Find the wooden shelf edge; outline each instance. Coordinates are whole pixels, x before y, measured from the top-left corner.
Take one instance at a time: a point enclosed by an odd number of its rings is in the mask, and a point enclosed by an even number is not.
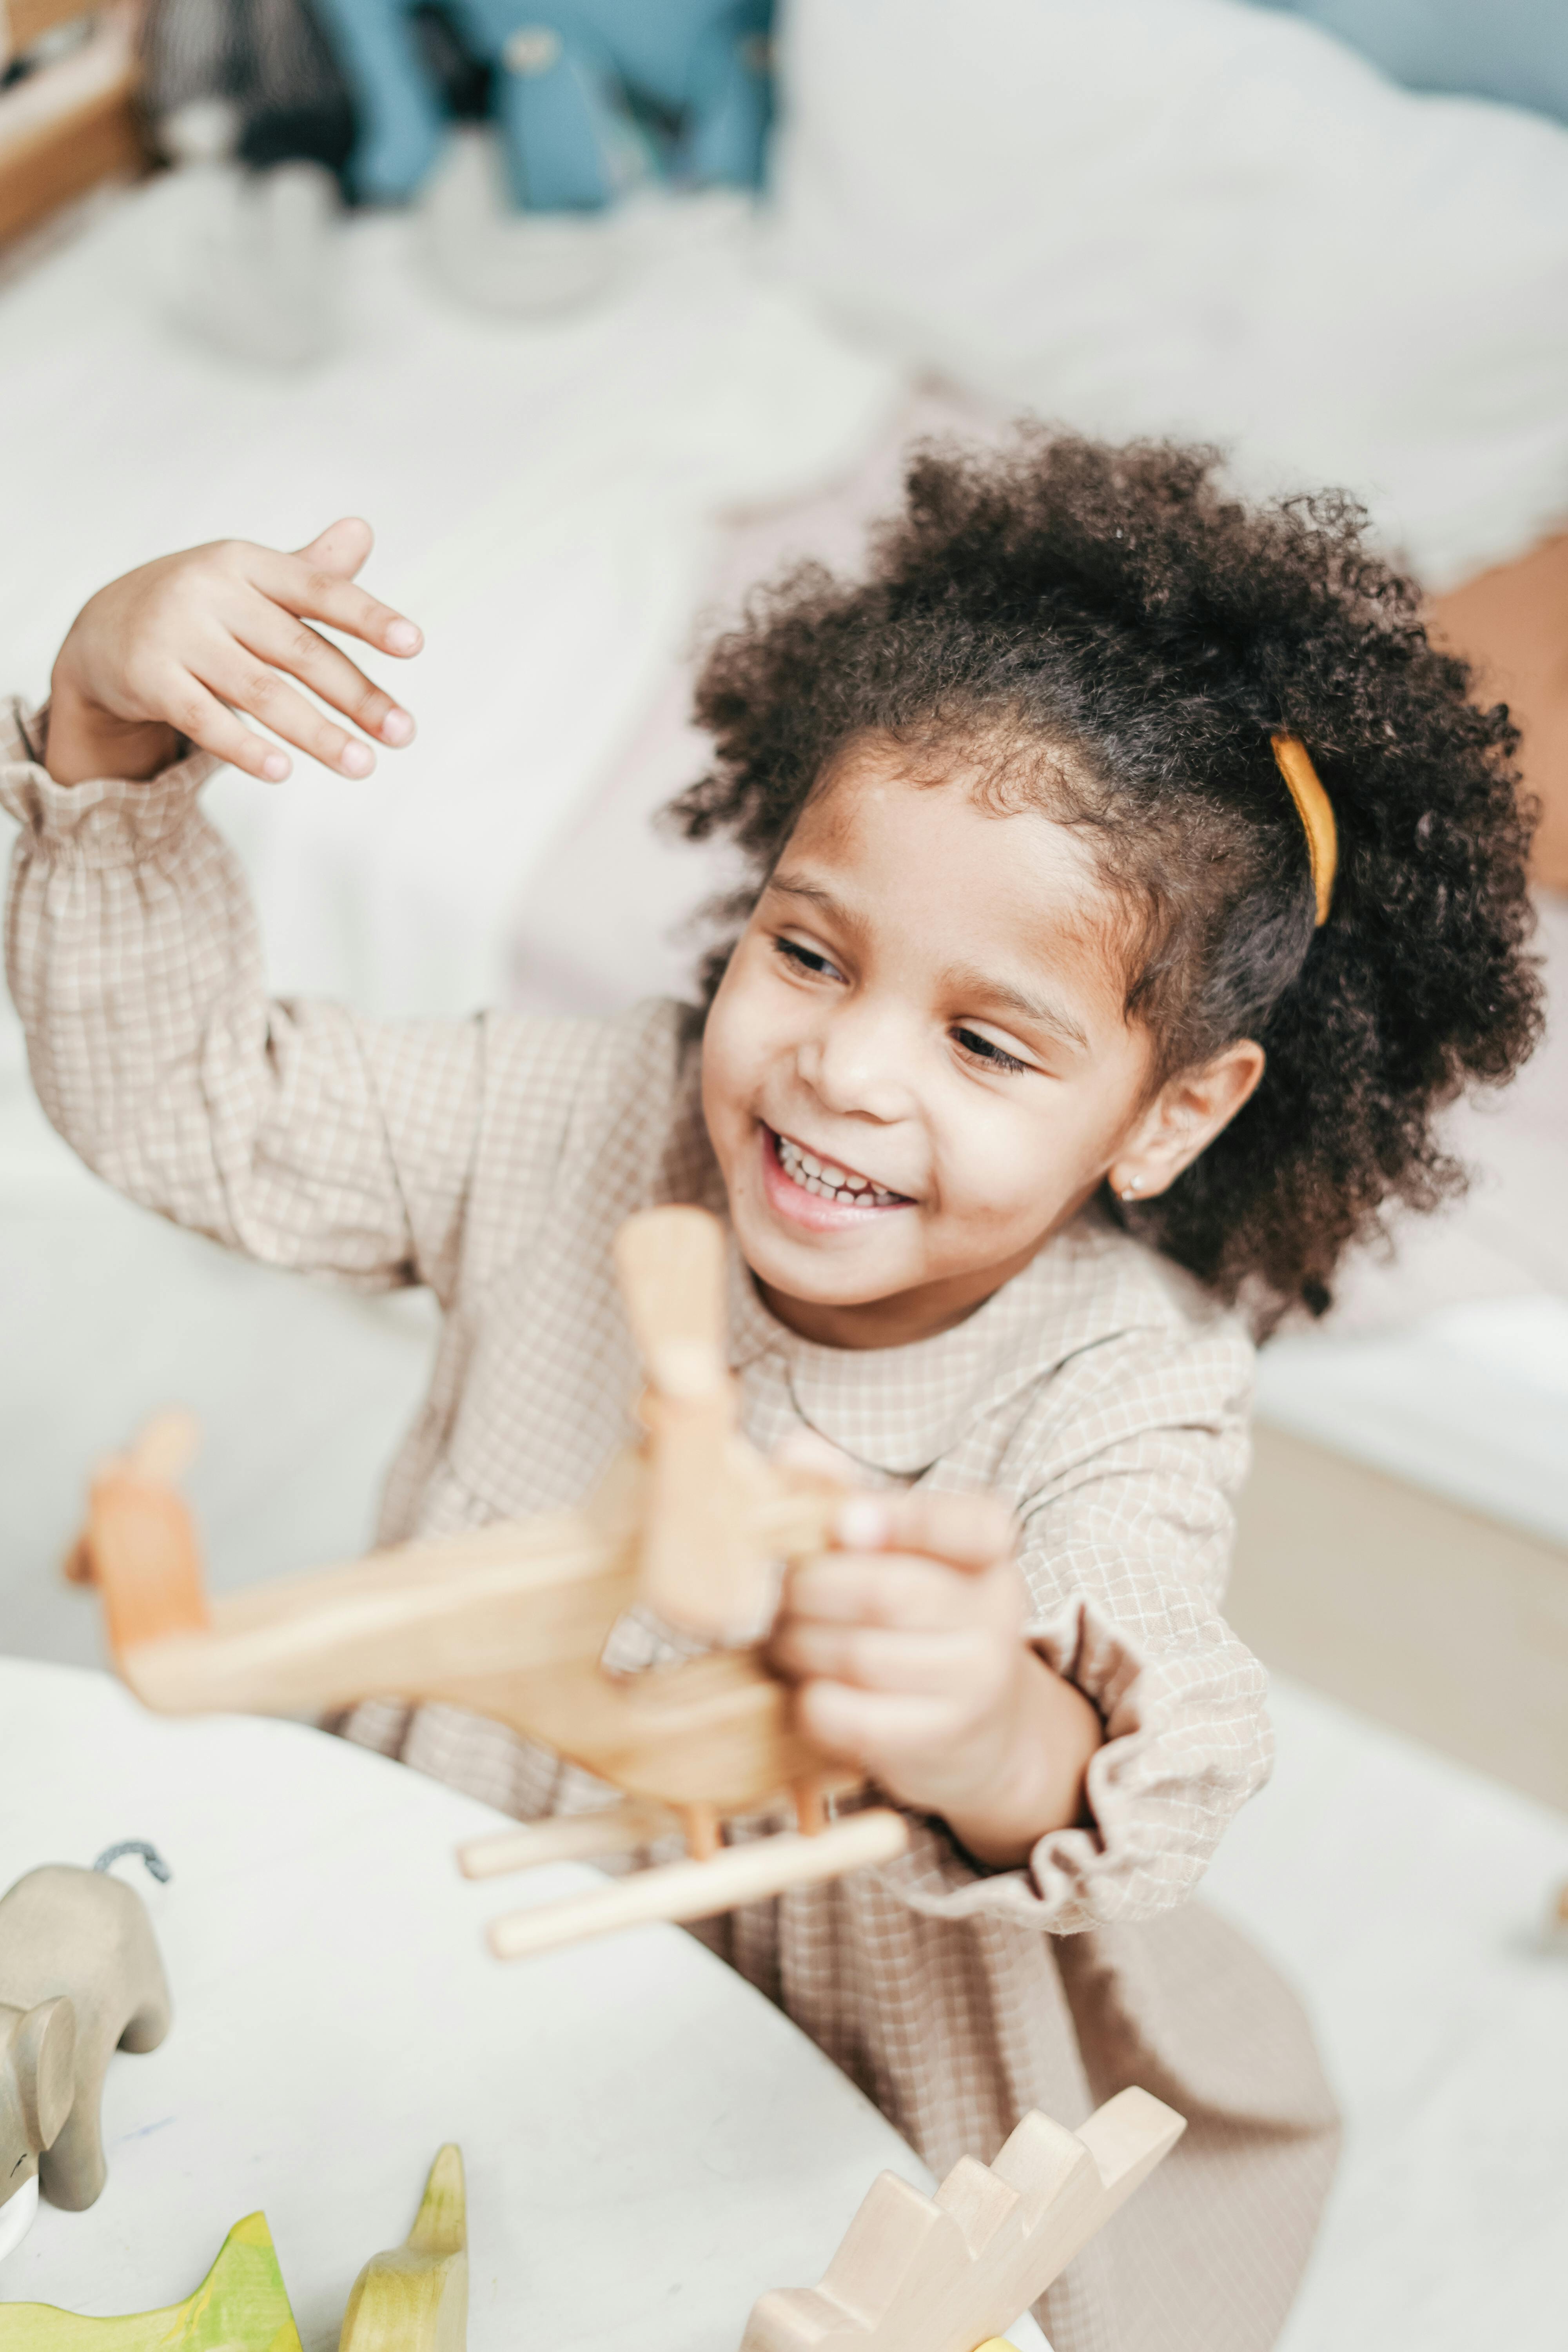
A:
[[[42,37],[60,25],[101,13],[101,6],[94,6],[91,0],[0,0],[0,17],[8,26],[12,53],[21,56]]]
[[[114,84],[97,93],[79,108],[0,150],[0,246],[43,221],[47,215],[110,177],[140,175],[150,164],[137,112],[134,74],[129,71]]]

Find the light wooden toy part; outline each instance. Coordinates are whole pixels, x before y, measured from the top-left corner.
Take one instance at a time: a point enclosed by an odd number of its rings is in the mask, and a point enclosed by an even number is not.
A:
[[[265,2216],[257,2211],[232,2229],[205,2281],[182,2303],[150,2313],[106,2317],[82,2316],[40,2304],[0,2305],[0,2352],[302,2352]]]
[[[83,1555],[102,1591],[110,1649],[120,1674],[146,1705],[168,1712],[310,1713],[383,1696],[462,1705],[557,1751],[624,1791],[625,1807],[477,1841],[460,1859],[475,1877],[552,1860],[632,1853],[668,1829],[682,1832],[689,1858],[497,1924],[492,1948],[508,1958],[650,1919],[693,1919],[896,1855],[909,1842],[902,1816],[883,1808],[828,1820],[824,1800],[858,1785],[794,1727],[788,1690],[767,1671],[760,1647],[782,1564],[823,1547],[842,1491],[819,1475],[767,1463],[743,1437],[724,1351],[724,1243],[718,1222],[699,1209],[668,1206],[632,1218],[616,1239],[616,1267],[649,1381],[639,1412],[647,1444],[618,1460],[586,1506],[372,1554],[360,1560],[206,1601],[191,1516],[173,1481],[186,1455],[168,1418],[95,1475]],[[630,1676],[605,1675],[599,1663],[616,1619],[638,1602],[710,1642],[751,1642]],[[724,1820],[793,1804],[795,1831],[724,1845]]]
[[[1141,2089],[1129,2088],[1104,2105],[1075,2135],[1034,2111],[1021,2121],[991,2167],[963,2158],[931,2199],[889,2172],[875,2181],[818,2287],[767,2294],[753,2307],[741,2352],[1007,2352],[1000,2334],[1028,2309],[1168,2152],[1185,2127],[1184,2118]]]
[[[340,2352],[465,2352],[468,2286],[465,2179],[460,2149],[450,2143],[439,2151],[432,2166],[413,2230],[402,2247],[374,2256],[361,2273],[352,2291],[340,2337]]]

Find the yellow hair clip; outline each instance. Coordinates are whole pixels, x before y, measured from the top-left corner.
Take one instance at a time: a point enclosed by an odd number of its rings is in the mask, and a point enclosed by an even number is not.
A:
[[[1338,864],[1337,828],[1332,807],[1304,743],[1296,736],[1275,731],[1270,739],[1277,764],[1300,817],[1307,838],[1316,904],[1316,927],[1321,928],[1328,919]]]

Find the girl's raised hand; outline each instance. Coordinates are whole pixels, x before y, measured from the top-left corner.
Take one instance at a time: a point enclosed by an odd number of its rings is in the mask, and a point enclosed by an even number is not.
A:
[[[1021,1863],[1039,1837],[1080,1819],[1086,1766],[1103,1738],[1100,1717],[1087,1696],[1050,1669],[1025,1637],[1028,1600],[1016,1555],[1016,1527],[1010,1514],[994,1496],[915,1492],[853,1495],[841,1507],[834,1549],[795,1565],[786,1581],[771,1651],[775,1667],[797,1685],[801,1726],[821,1748],[866,1771],[889,1796],[912,1809],[940,1814],[971,1853],[990,1864]]]
[[[148,779],[171,761],[178,736],[260,779],[280,782],[291,770],[289,756],[247,724],[251,719],[345,776],[366,776],[374,765],[374,752],[351,728],[338,725],[287,682],[293,677],[369,736],[395,748],[413,740],[414,719],[311,625],[322,624],[404,659],[420,650],[422,635],[413,624],[353,583],[374,544],[369,525],[346,518],[292,555],[237,541],[216,542],[156,561],[122,576],[94,595],[79,613],[58,656],[52,678],[47,765],[57,782],[70,784],[106,776]]]

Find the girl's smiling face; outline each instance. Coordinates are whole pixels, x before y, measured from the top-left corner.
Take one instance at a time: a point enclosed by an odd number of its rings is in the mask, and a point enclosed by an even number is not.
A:
[[[702,1100],[740,1246],[774,1314],[802,1335],[832,1346],[901,1345],[954,1325],[1025,1265],[1110,1173],[1144,1195],[1163,1189],[1246,1099],[1262,1069],[1261,1051],[1246,1045],[1149,1095],[1154,1049],[1148,1032],[1127,1023],[1118,914],[1077,835],[1035,808],[993,814],[961,774],[937,786],[917,779],[893,745],[858,743],[805,810],[735,950],[705,1024]]]

